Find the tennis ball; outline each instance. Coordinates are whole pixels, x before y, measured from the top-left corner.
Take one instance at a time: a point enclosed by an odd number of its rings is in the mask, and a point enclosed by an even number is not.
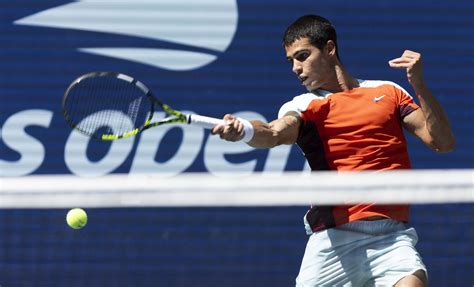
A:
[[[87,223],[88,218],[86,213],[83,209],[79,208],[72,208],[67,214],[66,219],[67,223],[71,228],[76,229],[80,229],[84,227]]]

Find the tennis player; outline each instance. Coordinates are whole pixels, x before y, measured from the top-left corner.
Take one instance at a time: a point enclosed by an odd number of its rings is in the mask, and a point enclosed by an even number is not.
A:
[[[300,18],[290,25],[284,35],[284,46],[287,58],[292,64],[292,70],[309,92],[294,98],[282,106],[277,119],[269,123],[256,120],[249,122],[229,114],[224,117],[226,124],[215,127],[211,132],[228,141],[244,141],[255,148],[269,148],[284,144],[299,144],[312,170],[332,170],[345,171],[410,169],[410,164],[403,128],[415,135],[430,148],[438,152],[447,152],[453,149],[454,137],[445,113],[424,82],[422,75],[422,59],[419,53],[407,50],[399,57],[387,62],[390,67],[404,70],[420,104],[416,104],[408,92],[393,82],[355,79],[345,68],[339,60],[336,32],[332,24],[324,17],[308,15]],[[348,206],[312,206],[305,216],[304,221],[309,238],[296,282],[296,286],[427,286],[427,272],[420,255],[415,248],[418,238],[415,230],[407,226],[409,206],[405,205],[359,204]]]

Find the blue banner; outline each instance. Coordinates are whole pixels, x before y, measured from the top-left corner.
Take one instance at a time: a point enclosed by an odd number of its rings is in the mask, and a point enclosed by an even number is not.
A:
[[[171,126],[150,130],[137,137],[111,143],[96,142],[72,131],[65,123],[60,111],[61,98],[68,84],[79,75],[92,71],[118,71],[139,78],[163,101],[176,109],[220,118],[228,112],[250,119],[273,120],[283,103],[304,92],[286,60],[282,43],[282,35],[287,25],[304,13],[319,13],[332,20],[339,34],[339,53],[345,66],[358,78],[395,81],[412,93],[403,72],[389,68],[387,61],[400,55],[405,48],[422,52],[426,80],[450,117],[457,139],[456,152],[436,156],[409,135],[410,154],[415,168],[467,168],[473,165],[472,108],[473,103],[470,65],[472,61],[473,33],[471,16],[472,4],[468,1],[431,3],[387,2],[360,1],[349,4],[342,1],[321,2],[302,1],[295,5],[285,1],[260,2],[227,0],[173,1],[112,1],[40,1],[3,1],[0,82],[1,111],[0,168],[2,176],[69,173],[85,176],[97,176],[112,173],[149,173],[171,175],[189,171],[238,172],[301,170],[305,168],[304,160],[296,147],[285,146],[272,150],[254,150],[243,144],[229,144],[209,135],[208,131],[195,127]],[[456,48],[452,49],[451,41],[456,41]]]
[[[186,172],[208,172],[214,174],[297,171],[308,169],[297,146],[283,146],[268,150],[251,148],[244,143],[225,143],[202,128],[175,125],[153,128],[135,137],[112,142],[94,141],[70,129],[61,114],[61,99],[69,83],[80,75],[93,71],[116,71],[130,75],[145,83],[159,99],[176,109],[219,118],[230,112],[246,119],[273,120],[282,104],[305,92],[291,69],[282,45],[282,36],[287,26],[303,14],[319,14],[331,20],[338,31],[339,56],[350,73],[360,79],[394,81],[415,97],[403,71],[389,68],[388,61],[401,55],[406,48],[422,54],[424,79],[447,113],[456,137],[456,147],[452,153],[436,154],[411,135],[406,134],[413,168],[473,168],[474,159],[473,114],[474,103],[472,77],[474,38],[474,2],[470,0],[448,1],[399,1],[233,0],[66,0],[16,1],[0,0],[0,177],[23,176],[39,174],[74,174],[80,176],[99,176],[114,173],[136,174],[145,173],[166,177]],[[203,208],[177,208],[106,208],[88,209],[89,225],[78,231],[70,229],[63,220],[67,210],[49,209],[0,209],[0,286],[293,286],[306,243],[302,220],[307,207]],[[429,270],[430,286],[470,286],[474,283],[473,204],[446,204],[442,205],[416,205],[411,208],[411,223],[420,234],[419,250]]]

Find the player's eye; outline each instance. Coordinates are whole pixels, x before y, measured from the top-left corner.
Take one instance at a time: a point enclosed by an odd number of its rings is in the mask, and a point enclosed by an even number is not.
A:
[[[308,52],[302,52],[300,53],[299,53],[294,57],[297,61],[302,62],[304,61],[309,57],[310,53]]]

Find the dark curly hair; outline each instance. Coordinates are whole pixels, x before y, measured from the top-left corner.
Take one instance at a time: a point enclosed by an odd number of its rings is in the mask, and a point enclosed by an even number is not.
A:
[[[337,41],[337,36],[336,31],[334,27],[330,21],[323,17],[316,15],[306,15],[299,18],[288,27],[284,34],[283,41],[284,47],[288,47],[292,44],[297,40],[304,38],[308,38],[311,44],[321,50],[323,49],[326,44],[328,40],[332,40],[335,44],[336,48],[336,55],[339,60]]]

